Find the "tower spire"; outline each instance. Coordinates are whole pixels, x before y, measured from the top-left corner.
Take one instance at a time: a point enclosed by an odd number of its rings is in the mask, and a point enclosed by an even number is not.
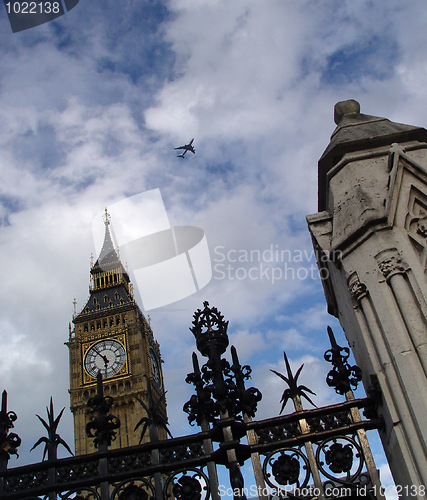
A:
[[[131,432],[140,418],[140,410],[134,406],[134,398],[138,394],[149,408],[147,388],[151,390],[151,386],[147,385],[152,380],[152,390],[157,392],[156,398],[158,411],[166,421],[166,404],[162,395],[164,392],[162,379],[160,350],[146,319],[135,301],[128,273],[121,261],[118,252],[113,243],[110,213],[106,209],[97,217],[100,224],[101,216],[105,226],[104,240],[100,251],[96,257],[91,259],[89,298],[79,314],[73,314],[74,329],[69,335],[68,346],[70,350],[70,393],[71,409],[74,415],[75,445],[76,455],[95,452],[94,444],[82,431],[91,421],[87,409],[87,396],[93,389],[100,369],[112,394],[116,394],[120,401],[115,413],[119,419],[127,424],[121,428],[120,438],[112,443],[113,448],[137,445],[139,441],[139,435]],[[166,428],[159,428],[159,439],[166,439]],[[149,435],[143,437],[144,441],[151,440]]]
[[[103,271],[109,271],[115,268],[119,267],[123,269],[123,272],[126,272],[123,267],[118,252],[115,248],[112,238],[109,226],[111,217],[108,211],[105,207],[105,212],[103,216],[105,227],[105,232],[103,245],[96,261],[92,268],[92,271],[99,271],[99,269]]]

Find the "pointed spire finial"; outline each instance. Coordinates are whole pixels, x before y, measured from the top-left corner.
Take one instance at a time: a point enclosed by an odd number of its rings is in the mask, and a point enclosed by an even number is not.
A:
[[[73,317],[74,319],[77,313],[76,310],[77,303],[76,298],[74,298],[73,303]]]
[[[106,226],[107,227],[110,223],[110,217],[111,217],[109,213],[108,214],[107,206],[105,209],[104,222]]]

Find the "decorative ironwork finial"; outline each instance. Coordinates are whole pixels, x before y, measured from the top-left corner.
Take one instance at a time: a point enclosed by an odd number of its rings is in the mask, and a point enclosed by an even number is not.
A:
[[[203,301],[204,309],[202,310],[198,309],[194,314],[193,319],[193,326],[189,329],[195,335],[197,348],[204,357],[209,357],[212,346],[216,347],[217,351],[220,355],[224,353],[229,343],[228,334],[227,336],[228,321],[224,322],[224,317],[215,306],[210,309],[208,301]]]
[[[250,378],[251,369],[248,365],[241,367],[238,360],[236,349],[232,345],[231,350],[233,362],[232,367],[227,360],[221,357],[228,345],[229,341],[227,333],[228,322],[224,321],[223,315],[214,307],[210,308],[209,303],[205,301],[203,310],[198,309],[194,315],[193,325],[190,329],[195,337],[198,350],[209,359],[200,369],[196,354],[193,352],[193,373],[188,374],[186,382],[196,386],[196,394],[183,406],[191,425],[195,420],[200,426],[203,421],[212,423],[219,417],[233,417],[237,420],[242,420],[244,415],[251,417],[255,415],[258,401],[263,397],[257,388],[245,388],[244,380]]]
[[[326,381],[329,387],[333,387],[338,394],[343,395],[349,391],[357,388],[358,382],[360,382],[362,378],[362,372],[356,365],[350,366],[347,361],[350,354],[349,348],[339,346],[335,339],[332,329],[328,325],[327,329],[331,345],[331,349],[325,352],[324,357],[325,360],[333,364],[333,369],[328,373]]]
[[[120,420],[116,416],[107,414],[113,405],[113,398],[103,395],[102,376],[101,371],[99,371],[97,377],[97,393],[93,398],[89,399],[88,404],[92,411],[91,419],[86,426],[87,435],[94,438],[94,444],[99,450],[106,449],[116,437],[115,429],[120,428]]]
[[[34,449],[43,442],[45,446],[42,459],[44,462],[46,454],[48,455],[48,460],[57,460],[57,449],[59,445],[63,445],[72,456],[73,454],[67,443],[56,433],[59,422],[66,407],[63,408],[56,419],[54,418],[53,401],[51,396],[50,403],[50,409],[46,407],[48,418],[48,423],[38,415],[36,415],[48,432],[48,437],[41,437],[33,446],[30,451]]]
[[[237,401],[239,401],[239,411],[240,411],[250,417],[254,417],[257,409],[257,404],[262,398],[262,394],[258,389],[253,387],[246,389],[244,381],[250,379],[252,371],[251,367],[248,365],[241,366],[239,362],[237,351],[235,347],[231,346],[231,352],[233,364],[232,363],[231,370],[234,375],[235,381],[234,391],[234,395]]]
[[[17,448],[21,445],[21,438],[15,433],[9,433],[9,429],[14,428],[14,423],[17,419],[17,414],[13,411],[7,411],[7,392],[4,390],[2,394],[0,417],[0,470],[7,468],[7,463],[10,458],[10,454],[14,454],[18,458]]]
[[[302,410],[301,398],[303,397],[311,404],[316,407],[317,407],[312,401],[306,393],[309,393],[313,395],[317,395],[311,390],[303,385],[298,386],[297,384],[298,378],[304,366],[304,364],[301,365],[297,371],[295,377],[294,377],[287,357],[284,351],[284,358],[288,377],[286,377],[282,374],[274,370],[270,370],[285,381],[289,388],[284,391],[281,398],[282,406],[280,412],[281,414],[285,407],[288,400],[291,399],[293,400],[296,412]]]
[[[203,380],[198,361],[197,354],[193,352],[192,356],[193,368],[193,373],[188,374],[185,381],[189,384],[194,384],[197,393],[191,397],[183,406],[183,411],[187,413],[189,422],[192,426],[195,420],[200,427],[203,421],[212,422],[220,416],[220,411],[221,409],[219,403],[215,401],[211,398],[211,392]]]

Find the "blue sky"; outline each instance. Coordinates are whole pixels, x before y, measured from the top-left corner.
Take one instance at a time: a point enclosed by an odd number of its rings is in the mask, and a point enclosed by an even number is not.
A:
[[[204,229],[215,267],[218,247],[223,252],[276,249],[312,253],[304,215],[317,212],[317,163],[334,129],[333,106],[337,101],[353,98],[361,103],[362,112],[420,126],[426,126],[427,31],[425,2],[416,0],[409,3],[338,0],[262,0],[125,0],[82,0],[73,10],[56,21],[13,35],[4,10],[0,8],[0,240],[1,252],[0,381],[9,394],[9,407],[17,412],[16,430],[23,440],[20,460],[12,460],[10,466],[39,460],[41,451],[27,452],[43,431],[34,414],[43,415],[51,394],[57,410],[69,405],[67,335],[74,297],[81,309],[88,296],[90,254],[94,251],[91,229],[93,217],[112,202],[159,187],[172,225],[191,225]],[[341,345],[346,342],[336,320],[327,315],[320,279],[238,279],[234,273],[224,279],[214,270],[212,282],[198,293],[166,308],[150,311],[153,330],[161,345],[171,427],[174,436],[189,432],[182,406],[192,393],[183,381],[190,370],[194,340],[188,329],[195,310],[207,299],[230,320],[230,336],[242,360],[254,368],[252,384],[264,392],[257,418],[275,416],[280,409],[281,381],[268,370],[284,371],[283,350],[287,352],[294,368],[305,362],[302,381],[316,392],[318,406],[338,400],[324,382],[329,366],[321,359],[327,347],[326,325],[331,324]],[[194,137],[197,154],[178,160],[173,149]],[[60,434],[72,444],[71,415],[66,410]],[[313,257],[294,262],[295,269],[309,269],[315,262]],[[254,263],[227,263],[248,270]],[[377,450],[379,466],[385,463]]]

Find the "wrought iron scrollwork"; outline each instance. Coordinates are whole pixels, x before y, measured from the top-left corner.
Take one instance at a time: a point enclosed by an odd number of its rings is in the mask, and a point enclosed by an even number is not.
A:
[[[265,479],[267,483],[273,490],[278,491],[285,489],[291,492],[293,488],[305,488],[308,484],[311,476],[309,463],[307,457],[300,449],[294,448],[280,448],[267,455],[263,464],[263,470]]]
[[[21,443],[20,437],[15,433],[11,433],[8,431],[14,427],[14,423],[17,419],[17,414],[13,411],[7,411],[7,392],[4,390],[2,394],[2,398],[0,416],[0,470],[7,467],[6,466],[11,454],[18,456],[19,456],[17,450]]]
[[[134,478],[120,482],[113,490],[111,496],[111,500],[155,500],[155,490],[153,486],[150,481],[145,478]]]
[[[351,389],[356,389],[358,384],[362,378],[362,372],[356,365],[350,366],[347,361],[351,351],[346,347],[342,347],[337,344],[331,328],[327,327],[329,337],[331,344],[331,349],[325,352],[324,356],[325,360],[333,364],[333,369],[328,374],[326,379],[328,386],[333,387],[338,394],[343,395]]]
[[[165,483],[164,488],[165,498],[174,498],[177,500],[208,500],[210,496],[210,491],[209,480],[206,474],[201,469],[195,468],[190,468],[188,469],[181,469],[169,476]]]
[[[203,310],[198,309],[194,315],[193,325],[190,329],[196,338],[197,347],[203,356],[208,357],[208,361],[200,369],[197,357],[193,352],[193,373],[188,374],[186,382],[195,385],[197,395],[193,395],[183,408],[188,415],[190,424],[197,422],[198,426],[204,421],[213,423],[222,415],[233,417],[239,421],[243,421],[243,415],[254,417],[259,402],[262,396],[259,390],[255,388],[246,389],[244,381],[250,378],[251,368],[247,365],[242,367],[239,362],[236,349],[231,346],[232,365],[225,359],[221,357],[229,343],[227,332],[228,322],[224,321],[223,315],[214,307],[210,308],[209,303],[205,301]]]
[[[300,430],[298,421],[293,421],[295,422],[290,422],[279,425],[257,429],[258,440],[260,444],[270,443],[279,441],[283,441],[301,435],[301,430]]]
[[[374,384],[369,398],[356,399],[350,389],[359,377],[358,368],[347,365],[349,350],[339,347],[331,336],[332,347],[325,357],[335,365],[328,378],[339,393],[344,392],[347,401],[321,408],[302,409],[301,397],[314,405],[310,398],[312,391],[298,382],[303,365],[293,374],[285,353],[286,375],[274,371],[288,385],[281,398],[281,413],[291,398],[296,412],[259,421],[252,420],[262,394],[256,389],[244,387],[252,372],[248,365],[241,366],[235,348],[231,346],[231,363],[221,357],[228,345],[227,325],[221,314],[205,301],[204,308],[195,314],[192,329],[200,352],[208,359],[200,369],[197,355],[193,354],[193,372],[187,376],[187,382],[195,385],[196,393],[184,406],[191,422],[201,424],[202,432],[184,437],[159,440],[155,429],[168,423],[161,416],[164,393],[153,403],[150,384],[148,388],[149,404],[140,402],[145,411],[137,427],[142,429],[142,437],[149,428],[151,441],[130,448],[107,450],[119,424],[117,418],[109,414],[113,400],[103,396],[102,377],[98,375],[96,396],[88,402],[93,416],[86,429],[102,452],[57,460],[56,447],[62,443],[56,431],[61,414],[55,419],[53,415],[53,402],[48,410],[48,423],[39,417],[49,434],[49,438],[41,438],[35,445],[43,443],[55,452],[53,459],[26,467],[0,471],[0,497],[12,500],[28,499],[39,500],[57,496],[62,500],[201,500],[220,499],[220,488],[216,467],[225,466],[229,471],[229,482],[235,500],[246,500],[244,478],[240,467],[251,458],[259,499],[266,500],[275,494],[296,499],[333,498],[348,496],[348,490],[355,498],[364,490],[368,499],[373,500],[372,493],[381,490],[377,470],[366,439],[366,430],[380,427],[381,423],[374,410],[380,399],[378,384]],[[7,412],[4,395],[0,417],[1,445],[13,445],[13,434],[7,434],[16,419],[15,412]],[[362,420],[359,410],[368,408],[372,413],[365,413],[366,420]],[[274,492],[263,493],[268,485]],[[331,496],[326,489],[335,490]]]
[[[353,452],[351,446],[348,444],[343,446],[341,443],[335,443],[329,446],[329,450],[325,454],[325,459],[327,464],[331,470],[336,473],[348,472],[352,468],[353,462]]]
[[[130,453],[123,456],[117,457],[112,457],[108,459],[108,471],[111,473],[119,473],[119,472],[135,470],[143,468],[152,465],[151,454],[148,452],[143,453]]]
[[[202,488],[199,481],[193,477],[185,475],[183,475],[174,485],[172,490],[174,497],[180,500],[200,500],[202,492]]]
[[[300,473],[300,464],[298,460],[294,457],[289,455],[283,454],[277,459],[272,464],[272,473],[278,483],[284,485],[297,483]]]
[[[326,440],[319,444],[316,454],[316,460],[320,470],[324,476],[331,480],[341,484],[354,483],[360,476],[362,472],[364,464],[363,453],[360,446],[353,437],[345,436],[340,436],[336,438]]]
[[[96,457],[95,459],[89,460],[73,465],[66,465],[57,467],[56,471],[57,479],[58,483],[64,483],[87,479],[88,478],[96,476],[98,471],[99,461]]]
[[[86,403],[92,410],[91,420],[86,426],[86,431],[89,437],[94,437],[94,445],[99,448],[109,446],[113,440],[115,440],[116,429],[120,427],[120,420],[116,416],[108,414],[110,409],[113,405],[113,400],[110,396],[103,396],[102,377],[100,370],[97,376],[97,394]]]

